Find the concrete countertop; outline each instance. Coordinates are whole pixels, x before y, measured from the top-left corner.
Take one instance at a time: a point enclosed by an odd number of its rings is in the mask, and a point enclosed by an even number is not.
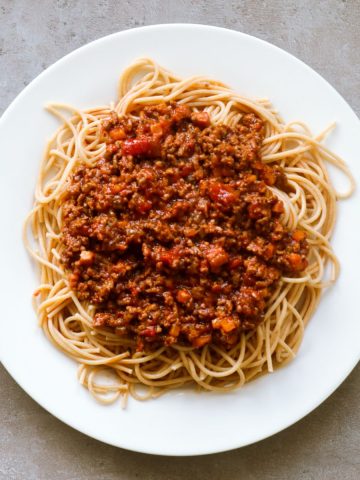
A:
[[[340,388],[316,410],[301,421],[277,435],[252,446],[226,453],[196,458],[165,458],[134,453],[108,446],[85,436],[58,421],[40,407],[21,390],[2,367],[0,367],[0,480],[86,480],[181,479],[262,480],[270,479],[319,480],[354,480],[360,478],[360,370],[358,366]],[[74,49],[94,39],[123,29],[158,23],[185,22],[210,24],[235,29],[269,41],[302,59],[321,74],[342,94],[359,116],[360,108],[360,0],[336,0],[314,1],[308,0],[236,1],[140,0],[136,1],[86,0],[0,0],[0,114],[26,85],[46,67]]]

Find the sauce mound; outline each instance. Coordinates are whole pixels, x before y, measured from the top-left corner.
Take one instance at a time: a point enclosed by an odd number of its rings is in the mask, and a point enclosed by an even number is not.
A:
[[[70,285],[80,299],[96,306],[94,327],[111,327],[115,332],[136,339],[139,351],[149,346],[180,344],[200,347],[213,342],[229,348],[239,340],[240,332],[254,329],[263,320],[266,304],[283,275],[298,276],[307,266],[308,245],[303,230],[288,231],[280,220],[285,205],[267,187],[272,186],[287,191],[291,188],[281,167],[263,164],[260,153],[264,132],[263,121],[253,113],[244,114],[236,126],[212,125],[207,112],[195,112],[180,104],[159,105],[143,107],[138,117],[112,115],[103,122],[103,137],[107,144],[105,156],[92,167],[80,165],[68,180],[64,197],[61,239],[63,246],[62,261],[68,273]]]

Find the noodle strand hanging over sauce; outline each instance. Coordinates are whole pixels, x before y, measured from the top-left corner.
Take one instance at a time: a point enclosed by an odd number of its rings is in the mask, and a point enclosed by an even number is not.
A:
[[[125,70],[120,80],[118,104],[83,111],[64,105],[52,105],[47,108],[64,122],[47,145],[35,194],[35,204],[24,225],[25,245],[40,267],[41,281],[34,298],[41,326],[50,340],[61,350],[80,364],[79,379],[100,402],[110,403],[120,397],[124,403],[129,393],[136,399],[148,399],[185,384],[195,384],[203,389],[224,392],[239,387],[246,382],[291,360],[300,346],[305,326],[317,306],[322,289],[335,281],[339,271],[339,265],[329,242],[336,217],[336,200],[350,195],[354,187],[353,179],[344,162],[321,143],[327,131],[314,138],[305,124],[296,121],[286,125],[266,100],[256,101],[240,96],[221,83],[204,77],[179,79],[149,59],[140,59]],[[339,194],[334,190],[325,166],[328,161],[340,169],[350,178],[349,191]],[[137,386],[148,386],[145,394],[139,392]],[[28,236],[29,225],[32,231],[32,241]]]

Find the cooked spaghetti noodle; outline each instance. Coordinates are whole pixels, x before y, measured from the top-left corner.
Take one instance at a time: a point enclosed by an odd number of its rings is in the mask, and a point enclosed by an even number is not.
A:
[[[142,400],[157,396],[168,390],[187,384],[197,385],[201,389],[223,392],[237,388],[254,378],[287,363],[294,357],[302,341],[305,326],[315,311],[323,289],[335,282],[339,272],[339,263],[329,242],[336,218],[336,201],[348,197],[354,189],[354,181],[343,160],[324,146],[322,142],[330,128],[314,137],[304,123],[298,121],[285,124],[267,100],[254,100],[239,95],[221,83],[205,77],[192,77],[184,80],[176,77],[149,59],[140,59],[125,70],[120,80],[117,104],[81,111],[69,105],[51,104],[47,108],[63,123],[48,143],[41,166],[35,193],[35,205],[25,221],[24,234],[26,247],[40,268],[41,282],[33,297],[40,324],[50,341],[59,349],[79,363],[79,381],[101,402],[109,404],[121,396],[124,403],[129,395]],[[253,330],[241,332],[238,342],[229,349],[213,343],[207,344],[200,349],[178,344],[163,346],[151,351],[137,351],[134,339],[119,335],[111,328],[94,328],[93,322],[95,307],[90,302],[80,301],[70,286],[67,273],[61,260],[62,254],[63,196],[68,180],[79,165],[94,166],[104,156],[106,148],[101,132],[103,122],[114,110],[120,117],[128,115],[135,119],[144,106],[171,102],[186,105],[195,112],[206,111],[213,125],[222,124],[235,127],[245,113],[253,112],[265,123],[265,135],[261,150],[262,163],[281,166],[292,189],[288,193],[275,187],[268,187],[284,204],[283,223],[290,231],[299,228],[306,232],[309,246],[308,263],[306,270],[296,277],[282,277],[267,303],[264,321]],[[325,167],[328,162],[347,174],[350,184],[348,191],[341,193],[335,191]],[[147,387],[144,393],[138,390],[138,385]],[[32,233],[32,239],[28,238],[29,229]]]

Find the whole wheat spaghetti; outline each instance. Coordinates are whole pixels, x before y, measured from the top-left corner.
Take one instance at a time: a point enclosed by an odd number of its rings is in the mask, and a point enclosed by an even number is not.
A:
[[[285,124],[267,99],[254,100],[241,96],[220,82],[201,76],[182,79],[165,70],[150,59],[145,58],[135,62],[124,71],[120,79],[117,105],[100,106],[86,111],[62,104],[51,104],[46,108],[63,123],[47,144],[35,192],[35,203],[24,224],[24,239],[26,247],[40,269],[40,284],[34,295],[34,302],[40,325],[51,342],[59,349],[79,364],[78,376],[81,383],[101,402],[109,404],[121,396],[124,403],[129,395],[141,400],[157,396],[169,390],[189,383],[202,389],[223,392],[237,388],[263,373],[270,372],[293,359],[302,341],[305,326],[315,311],[323,289],[334,283],[339,273],[339,263],[331,247],[330,240],[336,218],[336,204],[339,199],[350,196],[354,188],[354,181],[345,163],[322,143],[332,126],[314,137],[305,123],[298,121]],[[296,277],[282,277],[267,303],[264,321],[252,330],[242,332],[237,343],[228,349],[212,342],[200,348],[175,344],[151,350],[137,351],[135,340],[128,336],[120,336],[113,329],[106,327],[94,328],[93,321],[96,307],[88,302],[80,301],[70,286],[67,273],[61,260],[63,248],[61,237],[63,221],[63,197],[68,180],[79,165],[93,166],[105,155],[106,146],[102,134],[103,121],[114,111],[121,117],[127,115],[136,119],[143,107],[172,102],[188,106],[195,112],[207,112],[213,125],[224,124],[234,128],[245,113],[254,112],[265,123],[265,134],[261,149],[261,158],[264,163],[281,166],[292,189],[287,193],[273,186],[268,188],[285,204],[281,222],[291,230],[299,228],[306,231],[309,246],[308,263],[306,270]],[[333,187],[326,168],[328,162],[339,169],[350,179],[348,191],[339,193]]]

